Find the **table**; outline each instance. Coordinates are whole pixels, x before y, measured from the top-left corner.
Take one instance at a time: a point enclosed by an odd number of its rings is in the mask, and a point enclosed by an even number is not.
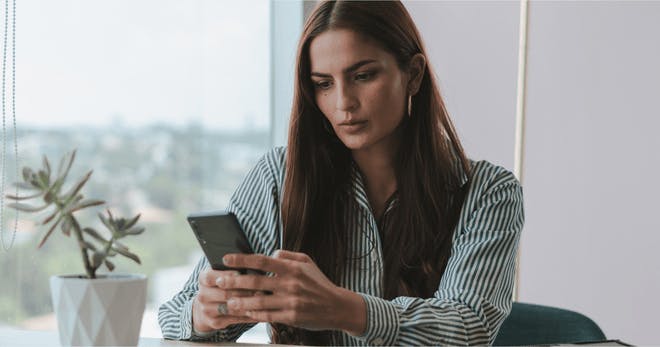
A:
[[[53,331],[33,331],[10,329],[2,329],[0,332],[0,346],[5,347],[30,347],[53,346],[59,346],[59,337],[57,332]],[[232,342],[214,343],[197,342],[183,341],[167,340],[160,338],[151,338],[141,337],[138,346],[143,347],[178,346],[195,346],[199,347],[210,346],[263,346],[259,344],[239,343]]]
[[[31,347],[54,346],[59,346],[59,337],[56,331],[32,331],[9,329],[0,329],[0,347]],[[182,346],[195,346],[199,347],[222,346],[239,346],[243,347],[250,346],[263,346],[263,344],[255,344],[230,342],[214,343],[167,340],[160,338],[148,338],[142,337],[139,341],[138,347]],[[595,343],[591,343],[591,345],[606,346],[631,346],[618,340],[607,340]],[[585,344],[565,344],[545,345],[548,346],[581,346],[590,345],[590,343]],[[271,346],[288,346],[282,345],[272,344]]]

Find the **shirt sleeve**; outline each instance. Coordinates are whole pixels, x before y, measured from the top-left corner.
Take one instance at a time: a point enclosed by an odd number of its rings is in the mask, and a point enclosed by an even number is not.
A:
[[[254,252],[271,255],[276,249],[280,226],[279,203],[278,172],[283,165],[282,161],[284,152],[282,148],[276,148],[262,157],[250,171],[231,197],[227,210],[235,214]],[[236,324],[224,329],[209,333],[200,334],[193,331],[192,316],[192,302],[199,289],[198,281],[200,273],[210,266],[206,258],[202,257],[185,284],[182,290],[171,299],[160,306],[158,315],[158,319],[164,339],[207,341],[235,341],[240,335],[255,324]]]
[[[476,166],[469,194],[464,204],[453,240],[452,252],[438,289],[431,298],[398,297],[390,301],[362,293],[367,309],[367,327],[365,333],[357,338],[368,344],[375,345],[491,345],[503,321],[511,310],[512,293],[514,280],[516,255],[520,233],[524,223],[522,189],[516,178],[508,171],[495,166],[485,167]]]
[[[178,293],[170,300],[160,306],[158,314],[158,319],[164,339],[201,341],[205,340],[218,342],[223,341],[235,341],[242,333],[253,325],[245,324],[232,325],[225,329],[207,333],[199,334],[194,331],[192,321],[192,306],[193,300],[198,291],[198,279],[201,272],[210,266],[205,257],[202,257],[184,286],[183,290]]]

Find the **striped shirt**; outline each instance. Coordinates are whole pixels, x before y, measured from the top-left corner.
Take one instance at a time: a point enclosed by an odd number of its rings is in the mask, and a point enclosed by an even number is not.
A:
[[[352,260],[346,266],[340,285],[361,295],[365,300],[367,311],[367,327],[363,335],[355,337],[339,331],[333,332],[333,345],[479,345],[492,344],[499,329],[511,308],[517,246],[524,221],[522,189],[516,178],[504,168],[482,161],[471,161],[471,182],[453,236],[451,254],[445,271],[432,298],[398,297],[392,300],[383,299],[383,256],[377,222],[369,205],[363,180],[355,164],[352,177],[353,201],[346,206],[351,229],[350,252]],[[264,155],[239,186],[230,200],[227,210],[235,214],[255,252],[272,256],[280,244],[281,221],[280,206],[284,177],[286,148],[278,147]],[[210,266],[204,257],[199,262],[182,290],[160,307],[158,318],[164,338],[221,341],[233,341],[252,326],[247,324],[234,325],[204,336],[194,334],[192,327],[192,301],[198,290],[198,274]],[[385,215],[397,200],[393,199],[386,208]],[[463,184],[469,180],[463,171]]]

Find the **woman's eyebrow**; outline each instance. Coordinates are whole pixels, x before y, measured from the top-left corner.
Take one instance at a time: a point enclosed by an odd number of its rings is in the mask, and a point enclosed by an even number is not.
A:
[[[375,62],[377,61],[373,59],[369,59],[367,60],[363,60],[356,63],[342,70],[344,74],[352,72],[358,69],[364,65]],[[322,77],[331,77],[331,75],[318,72],[311,72],[311,76]]]

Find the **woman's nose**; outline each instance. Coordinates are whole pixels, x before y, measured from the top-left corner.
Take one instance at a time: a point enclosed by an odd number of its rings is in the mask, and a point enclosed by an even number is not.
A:
[[[355,109],[358,105],[358,100],[352,87],[350,84],[343,84],[338,86],[337,90],[336,109],[340,111],[351,111]]]

